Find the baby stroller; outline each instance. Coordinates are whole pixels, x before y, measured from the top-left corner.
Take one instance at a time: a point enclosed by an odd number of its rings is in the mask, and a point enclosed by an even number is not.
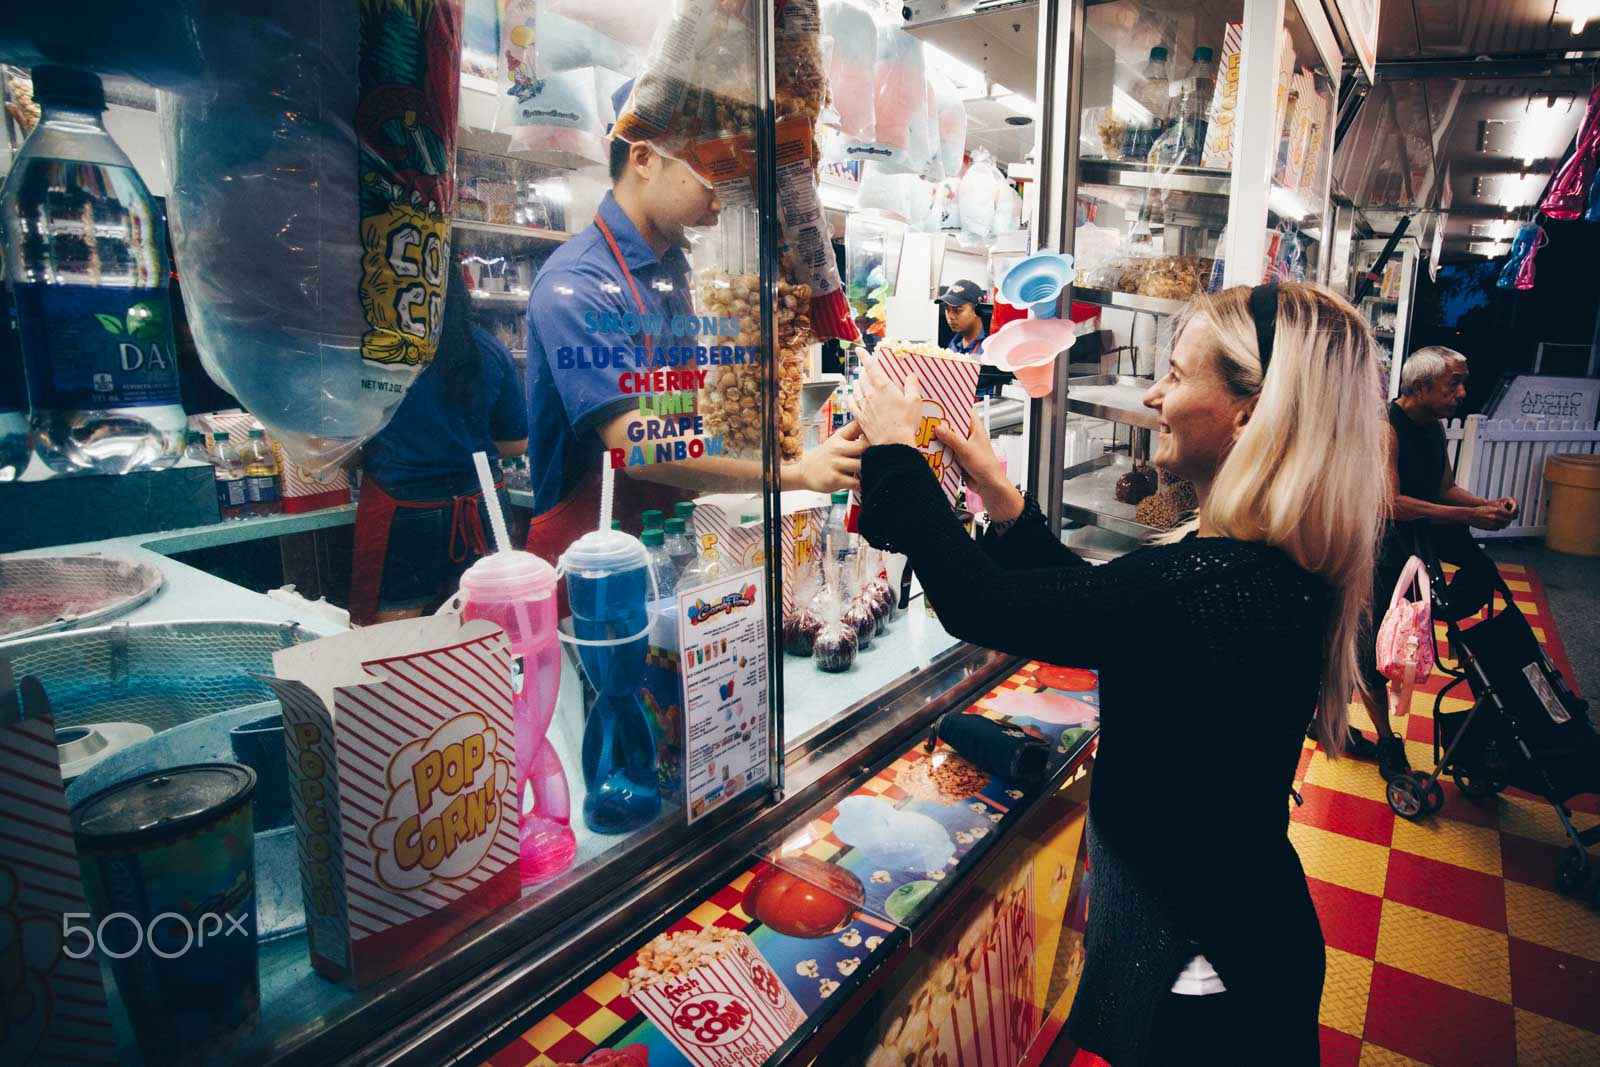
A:
[[[1444,800],[1439,778],[1448,773],[1465,796],[1487,798],[1511,786],[1545,798],[1555,810],[1570,842],[1557,864],[1554,881],[1562,893],[1588,896],[1591,904],[1600,908],[1600,868],[1587,852],[1600,838],[1600,825],[1583,832],[1575,827],[1565,801],[1578,794],[1600,791],[1600,741],[1589,719],[1588,704],[1572,691],[1544,651],[1491,560],[1475,549],[1479,562],[1468,562],[1448,587],[1431,538],[1419,537],[1417,549],[1429,573],[1434,619],[1444,622],[1456,669],[1447,668],[1435,650],[1438,669],[1452,678],[1436,698],[1434,710],[1434,770],[1398,776],[1388,783],[1387,798],[1394,813],[1413,821],[1438,811]],[[1445,697],[1465,682],[1475,702],[1467,711],[1445,713],[1442,707]],[[1462,622],[1475,618],[1486,607],[1488,616],[1464,628]],[[1497,593],[1504,606],[1495,607]]]

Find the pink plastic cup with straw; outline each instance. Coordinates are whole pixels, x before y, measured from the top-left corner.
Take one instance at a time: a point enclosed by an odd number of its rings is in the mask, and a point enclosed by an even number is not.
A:
[[[515,663],[521,664],[521,685],[514,698],[516,783],[520,805],[521,875],[524,886],[547,879],[570,867],[576,855],[576,841],[570,825],[570,797],[564,769],[548,737],[559,694],[560,672],[555,568],[535,554],[511,549],[485,453],[474,455],[498,551],[477,561],[461,578],[462,618],[495,622],[506,633]],[[532,808],[526,808],[531,787]]]

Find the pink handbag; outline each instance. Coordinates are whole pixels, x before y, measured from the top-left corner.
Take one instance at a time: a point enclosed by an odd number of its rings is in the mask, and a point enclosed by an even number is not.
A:
[[[1376,667],[1386,678],[1401,683],[1405,691],[1429,677],[1434,665],[1434,653],[1429,578],[1422,560],[1415,555],[1408,560],[1392,593],[1390,604],[1377,633],[1376,646]],[[1409,692],[1405,692],[1398,704],[1402,715],[1409,707]],[[1406,596],[1415,584],[1420,597],[1414,600]]]

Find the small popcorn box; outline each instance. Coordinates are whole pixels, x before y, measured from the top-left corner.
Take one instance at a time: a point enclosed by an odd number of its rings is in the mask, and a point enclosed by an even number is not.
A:
[[[325,479],[320,479],[309,469],[293,461],[275,438],[268,437],[279,464],[282,506],[285,513],[300,513],[320,510],[350,503],[350,486],[347,474],[343,471],[335,471]]]
[[[879,365],[897,385],[902,385],[915,372],[923,397],[923,417],[917,431],[916,442],[953,506],[961,489],[964,474],[934,435],[934,428],[943,423],[969,436],[971,411],[975,400],[980,364],[976,361],[948,353],[936,353],[921,345],[917,351],[910,351],[886,341],[877,348]]]
[[[764,524],[760,521],[742,522],[736,520],[761,509],[760,498],[752,495],[717,494],[697,499],[694,513],[695,537],[700,549],[714,549],[726,560],[732,560],[737,570],[761,566],[765,560]],[[825,494],[795,490],[780,494],[782,560],[784,572],[783,601],[785,609],[792,607],[799,567],[821,554],[821,540],[830,502]]]
[[[0,1024],[0,1062],[21,1066],[63,1063],[112,1064],[121,1063],[96,953],[84,951],[81,937],[67,941],[67,926],[75,933],[89,932],[91,920],[59,767],[53,718],[39,715],[8,726],[0,717],[0,796],[0,1001],[4,1022]],[[10,671],[0,671],[0,684],[10,688]]]
[[[1202,154],[1203,165],[1209,167],[1231,169],[1238,132],[1236,128],[1242,60],[1242,22],[1228,22],[1225,27],[1222,47],[1218,59],[1218,75],[1208,113],[1207,133]]]
[[[653,958],[669,972],[632,991],[632,1001],[695,1067],[744,1067],[765,1062],[805,1019],[805,1013],[752,941],[742,932],[713,927],[696,933],[667,934],[651,944],[661,948]],[[715,937],[708,945],[697,947],[699,943]],[[679,971],[680,963],[692,964]]]
[[[503,632],[492,624],[443,615],[363,628],[275,653],[275,678],[264,679],[282,702],[310,952],[314,969],[344,984],[363,985],[428,957],[462,930],[517,898],[520,891],[518,807],[513,779],[514,733],[509,649]]]

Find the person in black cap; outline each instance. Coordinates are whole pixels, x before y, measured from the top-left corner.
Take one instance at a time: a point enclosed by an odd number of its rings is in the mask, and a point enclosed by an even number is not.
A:
[[[976,356],[980,355],[988,333],[977,306],[983,300],[983,291],[974,281],[962,279],[947,287],[938,301],[943,305],[946,322],[953,335],[947,347],[952,352]]]

